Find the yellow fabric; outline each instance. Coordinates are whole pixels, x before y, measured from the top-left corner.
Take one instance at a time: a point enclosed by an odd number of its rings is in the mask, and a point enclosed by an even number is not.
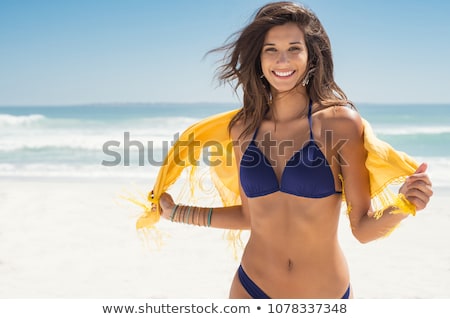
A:
[[[397,208],[389,213],[393,214],[403,212],[415,215],[416,211],[415,206],[408,201],[402,194],[396,194],[389,188],[391,185],[398,184],[404,181],[406,177],[414,173],[418,167],[418,163],[413,159],[403,152],[396,151],[392,146],[376,137],[369,123],[363,119],[364,127],[364,146],[368,153],[365,165],[369,172],[370,184],[370,190],[372,201],[372,207],[375,212],[374,217],[380,218],[384,210],[390,206]]]
[[[200,167],[199,162],[204,162],[204,153],[208,154],[209,164],[209,178],[223,206],[240,205],[238,171],[230,137],[228,131],[228,125],[231,119],[239,110],[234,110],[207,118],[193,125],[183,132],[179,139],[169,151],[163,165],[160,169],[152,191],[147,198],[150,202],[158,205],[160,195],[168,190],[180,177],[183,172],[187,172],[187,178],[189,185],[188,201],[192,203],[200,186],[197,173]],[[415,215],[415,207],[407,201],[405,197],[397,194],[388,188],[392,185],[400,183],[408,176],[414,173],[418,166],[414,160],[404,153],[396,151],[388,144],[378,139],[367,121],[363,119],[364,127],[364,145],[368,153],[366,164],[370,178],[370,190],[373,208],[375,212],[375,218],[381,217],[383,210],[390,206],[398,208],[392,213],[401,211]],[[159,206],[156,212],[150,211],[150,205],[140,204],[146,212],[137,220],[136,229],[153,229],[160,218]]]

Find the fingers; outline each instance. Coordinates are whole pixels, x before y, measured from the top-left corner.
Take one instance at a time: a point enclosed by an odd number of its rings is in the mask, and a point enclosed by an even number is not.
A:
[[[422,173],[426,173],[424,172],[426,171],[428,167],[427,163],[421,163],[414,174]]]
[[[421,163],[414,174],[406,178],[405,182],[401,189],[401,191],[410,202],[415,205],[416,209],[419,210],[424,209],[427,205],[433,193],[432,187],[432,183],[427,173],[428,165],[425,163]]]
[[[158,205],[159,203],[159,208],[161,215],[165,216],[165,212],[170,212],[175,204],[171,196],[167,193],[164,193],[160,195],[158,204],[153,202],[152,201],[151,208],[150,207],[151,212],[157,212],[158,210]],[[153,191],[152,190],[149,194],[149,199],[150,201],[150,197],[153,201],[154,197]]]
[[[175,205],[175,204],[170,194],[166,193],[162,193],[159,199],[159,202],[161,214],[165,217],[167,217],[170,213]]]
[[[433,194],[431,183],[427,175],[424,177],[410,178],[406,181],[402,191],[405,196],[410,202],[416,206],[417,210],[424,209],[430,200],[430,198]]]
[[[414,190],[409,192],[404,196],[416,207],[417,210],[421,210],[425,208],[429,202],[431,197],[424,193],[419,191]]]
[[[432,185],[431,181],[428,176],[411,176],[406,179],[405,184],[406,189],[417,189],[423,191],[431,196],[433,192],[432,189]]]
[[[406,185],[413,186],[417,187],[417,185],[421,185],[431,190],[432,186],[432,183],[426,171],[428,167],[427,163],[422,163],[417,169],[415,173],[412,175],[406,178],[405,183]]]
[[[432,186],[432,183],[427,173],[415,173],[412,175],[407,177],[406,180],[407,183],[411,183],[417,181],[422,181],[426,183],[427,185]]]

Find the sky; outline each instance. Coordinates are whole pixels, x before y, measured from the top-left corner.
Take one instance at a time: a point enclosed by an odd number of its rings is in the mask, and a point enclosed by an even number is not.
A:
[[[133,103],[184,102],[239,103],[239,99],[230,86],[221,86],[214,78],[217,62],[222,56],[216,54],[205,56],[208,51],[222,45],[231,34],[245,26],[258,8],[268,2],[259,0],[171,0],[63,0],[0,0],[0,106],[25,105],[66,105],[96,103]],[[334,60],[336,81],[352,101],[359,103],[450,103],[450,1],[434,0],[385,0],[371,1],[349,0],[306,0],[301,2],[315,12],[324,26],[331,40]]]

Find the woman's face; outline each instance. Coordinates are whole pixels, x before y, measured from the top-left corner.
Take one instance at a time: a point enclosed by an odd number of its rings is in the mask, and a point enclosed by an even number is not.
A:
[[[283,25],[274,27],[269,30],[266,35],[261,54],[261,67],[264,75],[274,91],[278,92],[283,92],[291,90],[301,82],[305,76],[308,58],[308,54],[303,31],[294,23],[288,23]]]

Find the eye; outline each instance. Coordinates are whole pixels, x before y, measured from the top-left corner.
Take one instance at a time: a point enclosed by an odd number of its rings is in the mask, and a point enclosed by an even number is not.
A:
[[[290,46],[289,51],[293,52],[297,52],[301,51],[301,48],[296,46],[295,47],[291,47]]]
[[[274,53],[278,51],[277,50],[275,47],[269,47],[265,48],[264,52],[270,53]]]

